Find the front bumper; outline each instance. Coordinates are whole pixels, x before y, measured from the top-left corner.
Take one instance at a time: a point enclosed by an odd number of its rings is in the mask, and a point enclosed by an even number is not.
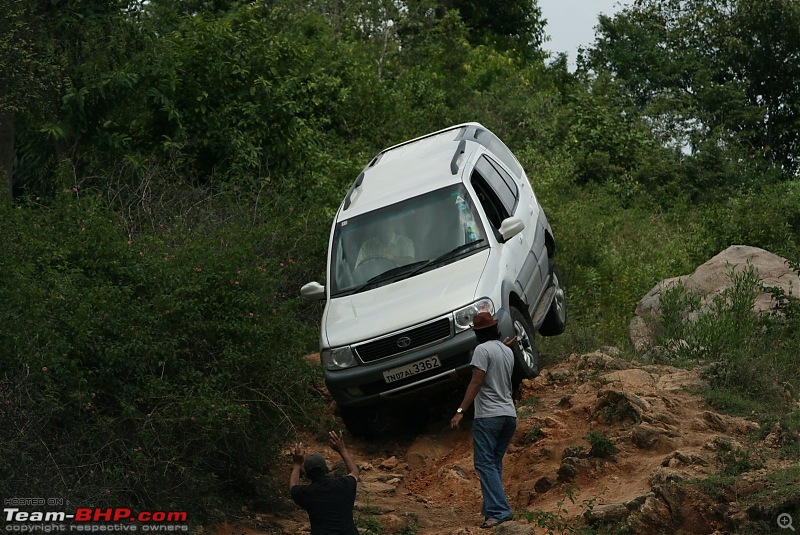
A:
[[[384,401],[423,396],[452,387],[456,384],[466,381],[471,375],[471,354],[477,343],[473,330],[467,330],[435,344],[395,357],[378,360],[342,370],[333,371],[324,369],[323,373],[327,389],[339,406],[360,407]],[[391,383],[386,382],[383,375],[384,371],[413,363],[434,355],[438,356],[441,366]],[[502,337],[513,335],[513,325],[509,314],[501,309],[496,315]]]

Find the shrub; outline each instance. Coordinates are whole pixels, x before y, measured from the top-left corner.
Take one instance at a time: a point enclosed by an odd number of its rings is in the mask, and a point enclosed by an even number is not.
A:
[[[316,372],[301,357],[313,332],[306,322],[299,321],[300,305],[283,284],[298,267],[294,259],[257,257],[253,252],[262,238],[258,231],[230,224],[223,230],[196,235],[176,225],[169,235],[128,241],[116,219],[91,197],[77,198],[69,192],[49,205],[0,210],[0,223],[7,232],[0,251],[0,359],[0,417],[5,423],[0,435],[1,492],[7,495],[59,496],[91,506],[118,505],[164,509],[177,506],[199,512],[223,507],[225,499],[261,493],[258,476],[270,467],[284,441],[294,437],[295,425],[317,419]]]
[[[749,471],[759,469],[764,467],[764,461],[756,454],[751,454],[748,450],[733,447],[728,440],[718,439],[714,442],[718,449],[716,453],[716,459],[720,467],[722,476],[737,476]]]
[[[685,294],[682,289],[668,290],[664,295],[657,344],[668,349],[667,360],[684,361],[699,360],[707,365],[703,374],[715,392],[713,399],[743,407],[758,405],[765,407],[771,405],[779,410],[796,394],[794,385],[800,384],[800,365],[796,358],[795,334],[800,328],[800,323],[795,313],[796,301],[789,299],[774,313],[756,313],[753,308],[755,296],[763,290],[753,267],[730,272],[731,286],[718,295],[706,308],[700,309],[697,297]],[[725,392],[735,393],[734,397],[722,394]]]
[[[600,458],[612,458],[619,450],[614,444],[611,438],[604,434],[596,431],[590,431],[585,438],[589,442],[590,446],[589,456]]]

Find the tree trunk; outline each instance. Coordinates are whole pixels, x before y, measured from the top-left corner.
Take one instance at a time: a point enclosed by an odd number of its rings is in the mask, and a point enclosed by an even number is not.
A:
[[[12,192],[13,178],[12,169],[14,150],[14,115],[12,111],[8,110],[0,110],[0,203],[9,203],[12,199]]]

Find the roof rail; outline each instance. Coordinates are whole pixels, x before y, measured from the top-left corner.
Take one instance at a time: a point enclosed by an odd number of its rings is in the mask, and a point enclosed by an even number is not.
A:
[[[466,142],[464,139],[461,139],[451,161],[450,168],[452,175],[456,175],[459,169],[458,162],[458,158],[465,152]]]
[[[354,191],[360,186],[363,181],[364,175],[364,171],[362,171],[357,177],[354,183],[349,190],[345,199],[344,202],[343,210],[347,210],[351,203],[351,197]]]

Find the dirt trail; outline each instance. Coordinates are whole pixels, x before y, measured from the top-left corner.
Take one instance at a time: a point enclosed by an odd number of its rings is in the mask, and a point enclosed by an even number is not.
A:
[[[717,414],[694,391],[703,384],[696,372],[664,366],[637,366],[601,352],[572,356],[561,363],[547,368],[534,380],[524,382],[518,404],[518,429],[505,460],[504,485],[521,525],[530,517],[524,511],[549,513],[550,525],[589,513],[594,521],[613,520],[634,511],[640,519],[639,534],[675,525],[669,509],[681,500],[692,505],[681,514],[683,523],[693,527],[683,533],[712,533],[722,521],[713,504],[705,497],[658,493],[667,482],[704,477],[719,470],[716,461],[721,443],[735,446],[754,425],[746,420]],[[452,431],[444,414],[413,439],[370,442],[349,438],[348,447],[362,469],[355,511],[362,527],[380,525],[384,533],[415,533],[420,535],[480,533],[481,490],[472,465],[471,421],[465,420],[460,430]],[[248,522],[218,527],[216,535],[234,535],[262,533],[305,534],[309,530],[306,514],[289,503],[283,510],[252,515]],[[586,438],[592,431],[609,438],[618,452],[609,460],[587,455],[591,446]],[[324,453],[331,464],[338,460],[334,452],[313,440],[310,448]],[[288,476],[291,464],[287,461],[284,472]],[[536,533],[548,532],[537,527]]]

